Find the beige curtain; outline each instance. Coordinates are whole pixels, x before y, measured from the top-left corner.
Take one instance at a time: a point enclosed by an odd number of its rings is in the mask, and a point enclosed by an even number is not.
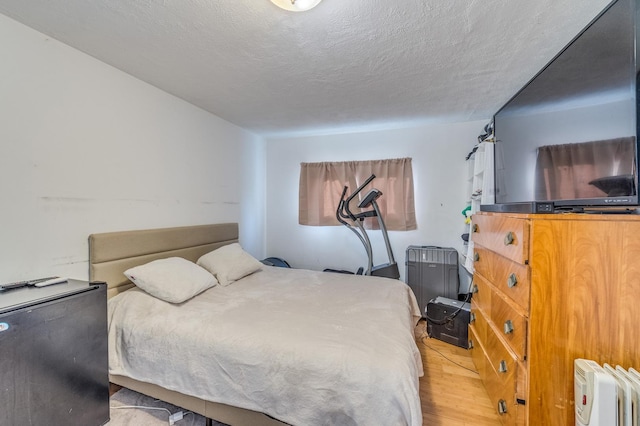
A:
[[[537,153],[535,193],[536,200],[582,199],[603,197],[607,194],[611,196],[632,195],[633,188],[630,184],[635,164],[635,141],[633,137],[598,141],[548,146],[539,147]]]
[[[374,187],[384,194],[377,200],[383,219],[388,230],[404,231],[417,229],[415,214],[411,158],[362,161],[307,163],[301,163],[299,194],[299,223],[303,225],[324,226],[340,225],[336,218],[336,211],[344,185],[348,186],[347,197],[373,173],[376,177],[360,194],[361,198]],[[377,220],[370,218],[364,221],[367,228],[377,228]],[[355,213],[360,211],[357,207],[359,200],[354,198],[349,208]]]

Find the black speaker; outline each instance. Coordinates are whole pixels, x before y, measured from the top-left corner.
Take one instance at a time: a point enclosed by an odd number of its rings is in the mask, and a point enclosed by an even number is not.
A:
[[[425,310],[425,314],[427,321],[427,332],[430,337],[467,349],[468,349],[468,327],[470,319],[470,304],[464,302],[442,297],[438,297],[429,301]]]

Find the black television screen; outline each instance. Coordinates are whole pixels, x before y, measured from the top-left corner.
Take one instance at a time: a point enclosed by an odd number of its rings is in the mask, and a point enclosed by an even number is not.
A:
[[[504,206],[520,203],[530,205],[540,202],[555,209],[569,209],[590,206],[636,206],[638,202],[637,187],[638,128],[636,44],[639,0],[618,0],[611,3],[542,70],[494,115],[495,159],[495,206],[481,206],[481,210],[510,210]]]

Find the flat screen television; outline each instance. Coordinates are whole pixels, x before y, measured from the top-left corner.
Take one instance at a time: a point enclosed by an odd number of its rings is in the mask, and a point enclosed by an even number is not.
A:
[[[638,24],[640,20],[640,0],[617,0],[612,2],[581,32],[493,116],[495,147],[494,152],[495,204],[480,206],[482,211],[517,211],[534,213],[563,211],[614,210],[632,211],[638,208],[638,102]]]

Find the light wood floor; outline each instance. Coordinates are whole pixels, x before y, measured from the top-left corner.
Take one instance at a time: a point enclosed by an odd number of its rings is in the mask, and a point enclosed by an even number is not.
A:
[[[415,330],[417,343],[422,355],[425,374],[420,380],[420,394],[423,416],[423,424],[430,426],[497,426],[501,425],[498,415],[493,407],[476,371],[468,350],[435,339],[429,338],[425,329],[427,323],[423,320],[419,322]]]

